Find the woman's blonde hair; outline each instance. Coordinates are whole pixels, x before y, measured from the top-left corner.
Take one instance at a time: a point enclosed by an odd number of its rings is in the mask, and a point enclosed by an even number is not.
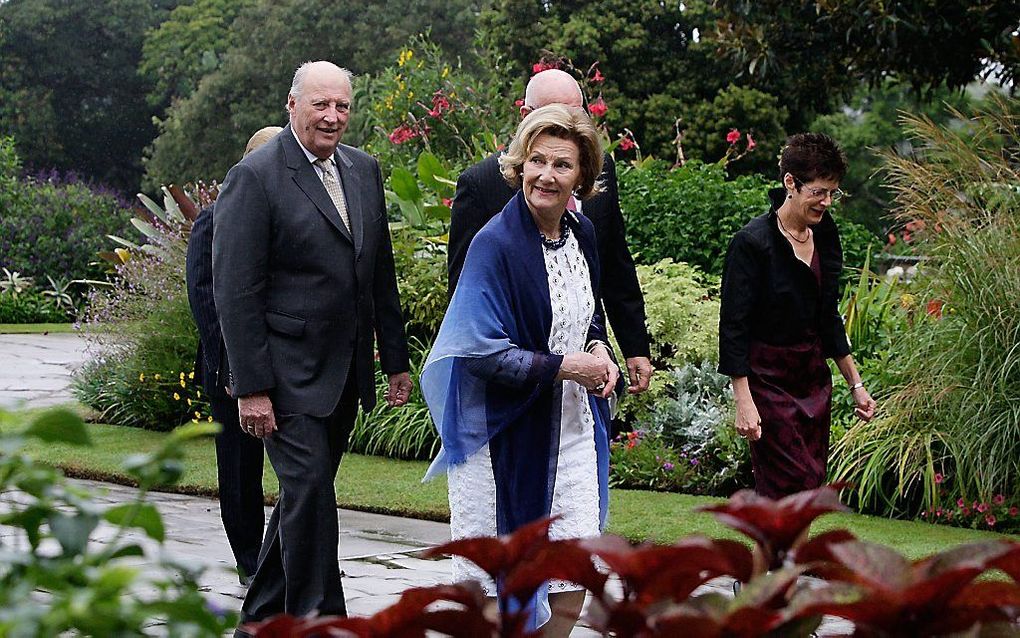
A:
[[[579,150],[581,177],[574,193],[583,200],[602,191],[602,184],[598,181],[603,165],[603,155],[598,134],[588,115],[580,108],[554,104],[535,109],[521,121],[506,153],[499,158],[500,167],[504,179],[514,188],[520,188],[524,164],[527,160],[536,139],[543,134],[574,142]]]

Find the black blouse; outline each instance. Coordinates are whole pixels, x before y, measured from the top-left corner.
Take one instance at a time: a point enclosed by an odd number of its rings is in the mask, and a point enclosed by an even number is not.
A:
[[[809,266],[797,258],[791,245],[778,228],[776,212],[786,198],[784,188],[770,190],[771,209],[766,213],[753,219],[733,237],[728,248],[722,280],[719,337],[720,373],[734,377],[746,376],[750,373],[749,352],[752,340],[779,346],[800,343],[820,337],[824,356],[836,359],[849,354],[850,350],[838,304],[841,295],[839,281],[842,265],[842,250],[837,228],[829,212],[825,213],[820,223],[812,227],[815,247],[821,267],[821,287]]]

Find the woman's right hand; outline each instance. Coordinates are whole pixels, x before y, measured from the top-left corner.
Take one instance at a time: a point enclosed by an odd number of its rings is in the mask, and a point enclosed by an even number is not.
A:
[[[583,352],[574,352],[564,355],[556,380],[571,380],[577,382],[588,390],[598,392],[602,390],[608,382],[610,374],[609,365],[606,360],[591,354]]]
[[[735,426],[738,433],[741,437],[753,441],[759,440],[762,434],[761,427],[761,421],[759,413],[753,399],[748,396],[745,400],[736,400],[736,407]]]

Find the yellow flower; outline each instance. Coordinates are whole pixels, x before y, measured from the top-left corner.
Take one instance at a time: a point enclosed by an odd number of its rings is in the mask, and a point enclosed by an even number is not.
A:
[[[179,378],[183,380],[185,378],[185,374],[183,371],[179,373]]]
[[[192,405],[192,401],[189,397],[189,399],[187,399],[187,405],[190,407]]]
[[[446,78],[448,75],[450,71],[449,67],[447,66],[448,67],[444,67],[441,74],[441,78]]]
[[[195,376],[195,372],[194,371],[190,371],[187,378],[193,380]]]
[[[154,380],[159,380],[161,379],[161,375],[158,373],[154,374]]]
[[[178,401],[180,400],[180,396],[176,391],[173,395],[174,400]],[[189,399],[189,403],[190,405],[190,401]]]
[[[196,396],[197,398],[201,398],[201,392],[200,390],[196,390]]]
[[[414,93],[413,91],[409,91],[408,94],[408,99],[413,99],[414,95]]]
[[[197,418],[194,418],[190,421],[193,423],[197,423],[199,422]]]
[[[212,416],[208,416],[207,419],[208,422],[213,422],[213,418]]]
[[[197,419],[201,418],[201,414],[199,411],[195,411],[194,414],[196,419]]]
[[[182,379],[180,381],[180,386],[183,388],[187,387],[186,386],[186,381]]]
[[[140,373],[139,376],[139,381],[144,383],[145,377],[144,373]]]

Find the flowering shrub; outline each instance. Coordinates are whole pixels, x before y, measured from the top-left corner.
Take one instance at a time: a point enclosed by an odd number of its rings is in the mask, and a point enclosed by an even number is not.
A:
[[[886,546],[858,541],[848,530],[827,531],[796,549],[793,544],[821,514],[845,510],[831,486],[774,501],[742,490],[725,503],[701,508],[754,542],[754,550],[737,541],[691,537],[667,546],[646,543],[636,547],[619,537],[553,541],[548,538],[550,519],[536,521],[505,537],[460,539],[428,551],[427,555],[451,554],[469,559],[500,584],[498,616],[486,611],[486,599],[477,583],[469,582],[407,590],[396,603],[368,618],[295,618],[283,614],[248,628],[257,636],[277,638],[321,635],[386,636],[420,636],[430,632],[442,635],[514,638],[528,636],[526,612],[518,611],[548,579],[563,579],[580,585],[593,596],[584,620],[601,634],[624,638],[682,636],[811,636],[827,614],[853,621],[856,635],[879,636],[910,635],[927,636],[972,630],[968,635],[1007,635],[1020,616],[1020,542],[1001,540],[964,545],[912,563]],[[746,583],[735,598],[700,586],[722,575]],[[998,568],[1008,575],[1008,580],[993,581],[977,578]],[[813,583],[798,577],[810,571]]]
[[[951,506],[934,508],[921,512],[921,518],[934,523],[943,523],[961,527],[967,527],[975,529],[994,529],[999,532],[1014,533],[1020,532],[1020,506],[1015,502],[1007,501],[1006,496],[1000,493],[986,501],[968,500],[963,497],[958,498]],[[943,474],[935,473],[935,480],[938,485],[944,482]]]
[[[700,461],[668,446],[659,435],[649,434],[642,430],[636,430],[621,434],[610,443],[610,472],[609,483],[611,487],[694,493],[692,487],[696,482],[694,476],[697,472]]]
[[[143,246],[118,254],[107,254],[110,260],[119,259],[111,284],[94,288],[90,295],[82,329],[94,358],[75,375],[74,390],[79,400],[97,410],[111,423],[163,430],[168,430],[188,420],[208,420],[208,413],[200,392],[193,382],[193,369],[198,338],[188,302],[185,281],[185,262],[188,229],[197,211],[195,205],[180,190],[174,189],[177,200],[166,190],[164,211],[147,201],[154,210],[143,219],[136,220],[148,240]]]
[[[426,150],[461,170],[492,152],[509,138],[518,118],[511,100],[507,96],[522,92],[513,85],[514,74],[506,70],[498,57],[489,52],[473,52],[470,64],[475,70],[468,72],[462,60],[450,61],[427,36],[416,35],[402,48],[394,64],[368,80],[362,94],[368,102],[363,111],[374,134],[365,142],[364,149],[379,158],[383,170],[389,171],[393,167],[414,168],[420,154]]]
[[[0,154],[0,160],[8,163],[7,167],[0,166],[0,174],[8,174],[0,183],[0,267],[17,270],[44,283],[50,276],[54,281],[102,278],[104,269],[94,263],[96,253],[108,242],[107,235],[124,233],[130,226],[131,204],[109,189],[81,182],[74,173],[45,172],[22,178],[18,173],[19,166],[13,151]]]

